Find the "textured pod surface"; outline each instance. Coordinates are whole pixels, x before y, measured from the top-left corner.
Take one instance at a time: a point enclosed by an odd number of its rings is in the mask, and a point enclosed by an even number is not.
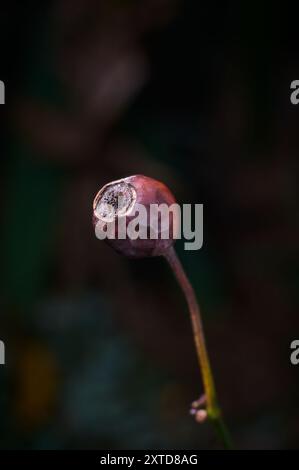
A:
[[[93,206],[93,224],[96,229],[98,222],[109,224],[115,222],[121,218],[125,218],[126,227],[136,216],[136,210],[137,205],[141,205],[145,208],[147,215],[147,229],[149,234],[152,228],[149,223],[151,205],[155,204],[159,205],[164,204],[169,207],[176,202],[173,195],[166,185],[161,182],[149,177],[141,175],[135,175],[109,183],[102,188],[98,193],[95,198]],[[109,244],[119,252],[128,257],[137,258],[162,255],[174,242],[174,222],[173,217],[172,213],[169,218],[169,239],[161,238],[161,225],[159,222],[155,240],[149,237],[145,239],[132,239],[128,237],[122,239],[118,236],[117,227],[117,223],[115,223],[116,235],[114,239],[105,239]]]

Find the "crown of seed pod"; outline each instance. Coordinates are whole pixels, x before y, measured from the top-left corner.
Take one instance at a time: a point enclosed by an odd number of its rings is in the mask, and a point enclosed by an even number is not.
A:
[[[116,250],[127,257],[138,258],[163,255],[168,248],[174,243],[174,236],[178,221],[175,209],[167,213],[164,221],[162,212],[157,213],[158,223],[153,225],[152,216],[155,212],[154,208],[163,204],[167,209],[176,202],[172,193],[162,182],[142,175],[135,175],[106,184],[99,192],[94,199],[93,208],[93,222],[96,232],[103,230],[107,232],[113,225],[114,235],[104,239]],[[135,229],[144,235],[136,238],[128,233],[130,226],[136,220]],[[119,228],[122,222],[126,233],[121,233]],[[165,228],[167,233],[165,237]]]

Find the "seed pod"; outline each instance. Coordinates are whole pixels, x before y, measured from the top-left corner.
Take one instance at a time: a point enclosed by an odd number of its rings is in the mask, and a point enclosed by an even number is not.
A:
[[[206,346],[201,317],[199,308],[193,288],[185,273],[181,263],[172,245],[180,230],[180,215],[179,208],[170,190],[162,183],[154,179],[141,175],[135,175],[107,184],[99,191],[94,200],[93,207],[93,222],[97,236],[106,240],[116,250],[126,256],[136,258],[155,256],[164,256],[173,272],[185,296],[188,305],[193,331],[196,349],[203,380],[204,390],[203,396],[192,404],[191,414],[195,416],[196,422],[203,423],[209,416],[216,425],[226,448],[231,448],[230,437],[222,417],[217,398],[212,371]],[[163,213],[159,212],[160,216],[157,225],[153,225],[151,215],[153,206],[160,208],[162,204],[168,210],[165,222]],[[134,237],[137,227],[145,229],[137,232],[147,235]],[[102,237],[111,227],[113,236]],[[136,222],[136,210],[142,213],[142,218],[138,217]],[[169,236],[164,236],[166,227]],[[131,232],[131,223],[135,224]],[[204,409],[198,407],[205,405]]]
[[[162,183],[154,179],[141,175],[135,175],[106,184],[95,197],[93,205],[93,222],[98,238],[103,238],[116,250],[127,257],[138,258],[163,255],[169,247],[173,245],[179,221],[178,208],[174,197],[168,188]],[[103,231],[113,235],[106,237],[102,236]]]

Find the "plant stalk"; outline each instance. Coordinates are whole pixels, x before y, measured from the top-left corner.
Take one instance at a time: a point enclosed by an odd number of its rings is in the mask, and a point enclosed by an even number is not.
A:
[[[192,325],[196,349],[197,354],[202,376],[206,400],[206,410],[209,418],[214,424],[219,436],[221,439],[225,448],[232,448],[230,434],[223,419],[221,409],[218,402],[213,375],[207,350],[199,306],[195,294],[194,290],[173,247],[170,247],[164,255],[172,269],[179,284],[185,296],[189,309]]]

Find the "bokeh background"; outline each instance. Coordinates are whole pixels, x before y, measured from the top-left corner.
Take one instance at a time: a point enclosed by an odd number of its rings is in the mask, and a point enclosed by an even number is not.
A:
[[[39,2],[10,0],[1,3],[0,32],[0,78],[6,84],[6,104],[0,108],[1,184],[1,299],[0,338],[6,344],[6,365],[0,367],[0,448],[5,449],[37,449],[220,448],[210,424],[197,425],[189,414],[189,405],[202,391],[186,304],[166,263],[161,259],[127,260],[95,238],[90,219],[94,195],[105,182],[139,172],[161,180],[171,187],[179,202],[204,203],[204,246],[199,252],[185,252],[180,241],[176,247],[202,305],[207,340],[221,401],[237,447],[249,449],[298,448],[299,422],[298,396],[299,368],[290,364],[290,342],[299,336],[298,307],[298,134],[299,108],[290,104],[290,82],[299,78],[296,16],[291,9],[266,2],[242,2],[238,4],[165,0],[60,0]]]

